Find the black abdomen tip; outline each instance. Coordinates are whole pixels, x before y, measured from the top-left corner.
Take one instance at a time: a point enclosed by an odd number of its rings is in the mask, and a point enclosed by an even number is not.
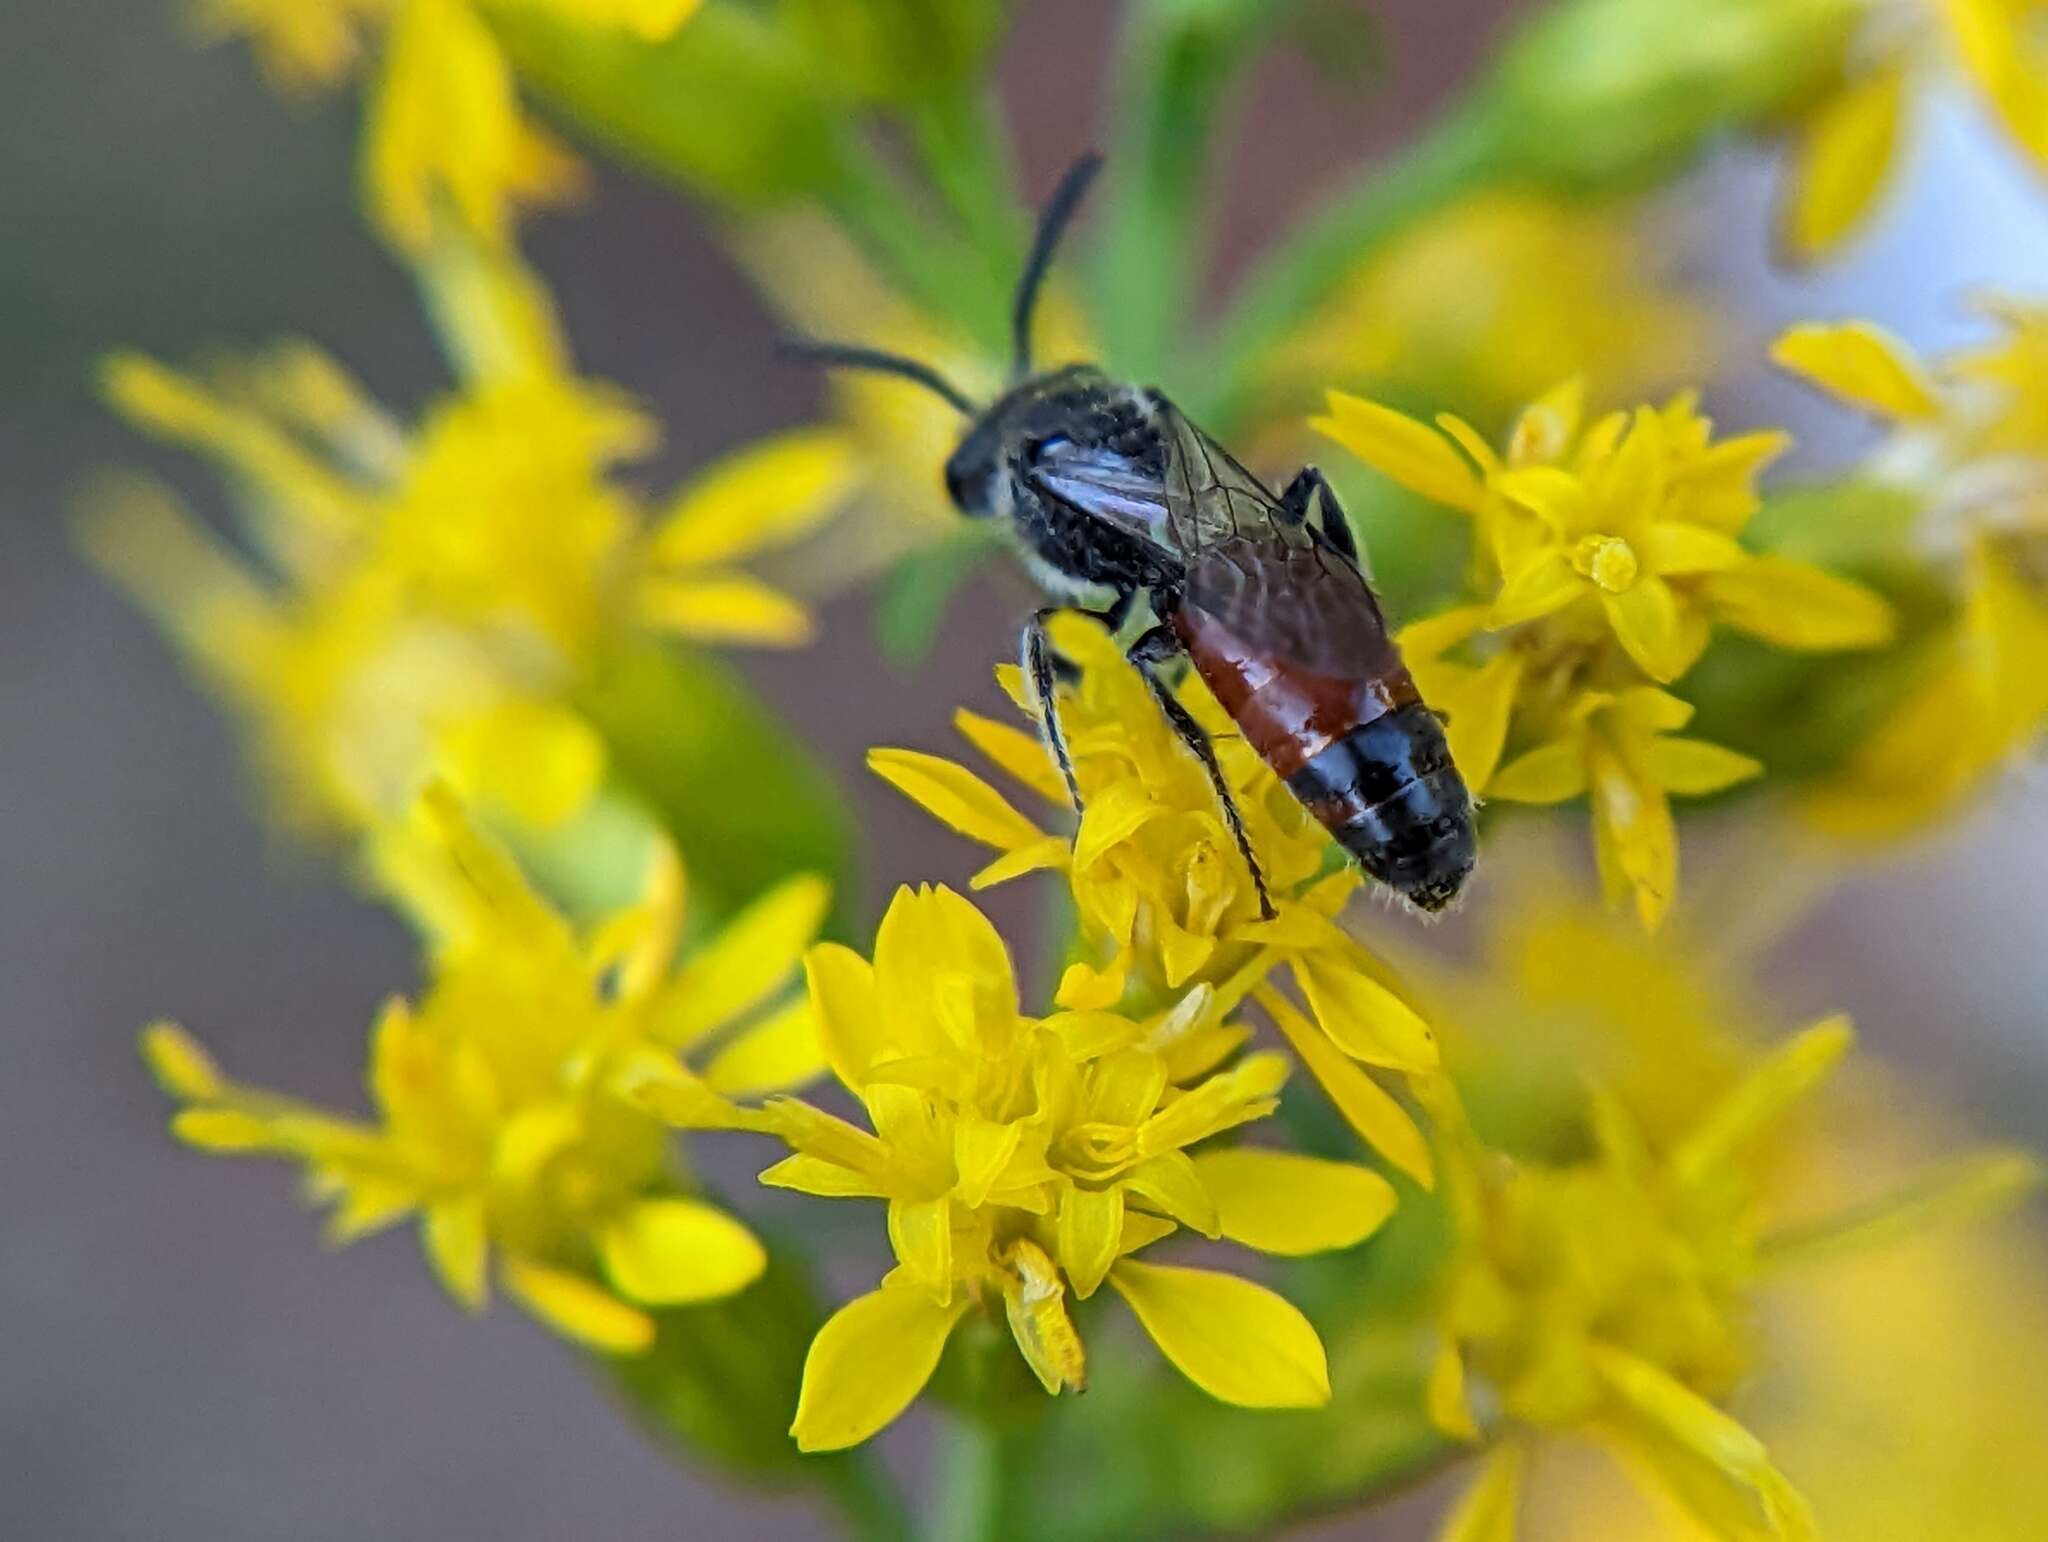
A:
[[[1456,896],[1475,863],[1476,845],[1470,796],[1451,758],[1439,720],[1421,703],[1411,703],[1357,729],[1310,760],[1288,780],[1289,787],[1368,873],[1426,912],[1440,912]]]

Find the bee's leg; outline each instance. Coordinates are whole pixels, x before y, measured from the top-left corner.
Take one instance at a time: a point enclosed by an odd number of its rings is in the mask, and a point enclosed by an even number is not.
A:
[[[1066,784],[1077,817],[1081,814],[1083,805],[1075,772],[1059,720],[1056,692],[1055,662],[1045,625],[1048,618],[1061,612],[1063,606],[1041,608],[1026,621],[1022,634],[1021,651],[1023,671],[1036,705],[1043,735]]]
[[[1332,548],[1353,562],[1359,562],[1357,547],[1348,520],[1335,492],[1319,468],[1311,465],[1303,468],[1283,492],[1280,499],[1283,509],[1297,523],[1305,521],[1319,492],[1323,513],[1322,532]]]
[[[1205,769],[1223,811],[1225,821],[1250,872],[1260,904],[1262,919],[1271,920],[1275,915],[1262,870],[1251,845],[1237,804],[1216,756],[1209,736],[1157,673],[1157,666],[1181,652],[1180,642],[1170,628],[1162,624],[1143,633],[1126,652],[1144,678],[1155,701],[1170,726]]]

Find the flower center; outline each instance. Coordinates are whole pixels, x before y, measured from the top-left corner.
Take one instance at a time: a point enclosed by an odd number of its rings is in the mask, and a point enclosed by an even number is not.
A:
[[[1639,562],[1628,542],[1618,537],[1599,535],[1588,535],[1580,540],[1572,555],[1573,567],[1583,576],[1590,578],[1607,592],[1620,592],[1632,586],[1639,574]]]
[[[1128,1127],[1100,1122],[1080,1124],[1069,1131],[1057,1142],[1056,1158],[1060,1165],[1074,1177],[1085,1180],[1103,1180],[1112,1177],[1131,1163],[1136,1155],[1135,1132]]]

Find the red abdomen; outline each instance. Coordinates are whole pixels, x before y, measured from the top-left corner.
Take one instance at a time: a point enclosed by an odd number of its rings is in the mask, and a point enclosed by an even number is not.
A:
[[[1181,602],[1167,618],[1209,689],[1278,776],[1289,780],[1310,760],[1358,728],[1420,698],[1362,580],[1347,566],[1332,571],[1339,560],[1317,549],[1275,547],[1234,540],[1209,549],[1190,570]]]

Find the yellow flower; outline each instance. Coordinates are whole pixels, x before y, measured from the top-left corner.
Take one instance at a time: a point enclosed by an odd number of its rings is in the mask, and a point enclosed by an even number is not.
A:
[[[1675,893],[1678,845],[1666,795],[1705,796],[1762,773],[1754,759],[1704,741],[1671,736],[1692,718],[1692,706],[1654,687],[1640,686],[1617,693],[1585,691],[1566,711],[1561,732],[1503,766],[1490,782],[1490,795],[1513,802],[1551,804],[1590,794],[1599,872],[1610,905],[1632,898],[1646,929],[1660,924]]]
[[[273,1155],[304,1164],[313,1197],[334,1207],[330,1233],[342,1242],[416,1215],[427,1260],[452,1297],[473,1312],[487,1304],[492,1278],[530,1311],[563,1333],[610,1353],[642,1350],[654,1331],[645,1308],[718,1298],[746,1287],[764,1266],[762,1247],[742,1224],[688,1192],[659,1120],[641,1106],[654,1089],[668,1120],[707,1129],[745,1122],[726,1100],[802,1084],[824,1065],[807,1001],[775,1002],[825,914],[824,884],[801,877],[766,895],[671,971],[682,920],[683,874],[665,848],[653,857],[644,900],[581,937],[522,878],[507,856],[475,831],[450,791],[430,786],[411,822],[382,831],[377,851],[381,880],[430,935],[429,985],[416,1005],[395,999],[380,1017],[370,1047],[372,1122],[340,1116],[227,1080],[182,1031],[162,1023],[144,1034],[143,1052],[179,1107],[171,1128],[185,1142],[213,1152]],[[682,1051],[701,1059],[701,1076],[674,1058]]]
[[[1447,1434],[1493,1445],[1474,1485],[1440,1534],[1464,1542],[1511,1539],[1519,1509],[1550,1517],[1529,1477],[1530,1457],[1554,1433],[1603,1448],[1689,1522],[1600,1529],[1600,1535],[1744,1538],[1803,1535],[1805,1504],[1783,1474],[1806,1481],[1813,1440],[1762,1443],[1720,1406],[1754,1381],[1798,1389],[1797,1398],[1742,1399],[1768,1422],[1797,1431],[1837,1392],[1813,1382],[1811,1331],[1784,1332],[1785,1306],[1832,1289],[1827,1266],[1933,1229],[2010,1205],[2039,1184],[2039,1165],[2022,1153],[1986,1151],[1933,1171],[1909,1171],[1896,1146],[1908,1100],[1886,1082],[1817,1100],[1852,1037],[1844,1019],[1822,1021],[1761,1058],[1748,1044],[1760,1006],[1683,932],[1649,937],[1596,908],[1559,898],[1554,861],[1511,843],[1498,853],[1514,888],[1496,900],[1481,962],[1466,969],[1437,964],[1433,983],[1456,1094],[1440,1088],[1436,1110],[1456,1240],[1437,1303],[1441,1345],[1430,1381],[1430,1415]],[[1582,1493],[1556,1534],[1581,1535]],[[1953,1328],[1938,1312],[1925,1335]]]
[[[1178,690],[1181,701],[1208,730],[1277,909],[1275,920],[1262,921],[1255,887],[1206,774],[1166,724],[1144,683],[1099,623],[1069,614],[1052,621],[1053,643],[1076,672],[1058,701],[1085,810],[1073,837],[1042,829],[972,771],[950,760],[906,749],[875,749],[870,767],[952,828],[1000,853],[972,882],[978,889],[1047,868],[1062,873],[1075,901],[1084,956],[1069,964],[1057,991],[1058,1004],[1073,1010],[1157,1010],[1197,985],[1212,989],[1226,1012],[1254,993],[1354,1128],[1395,1166],[1426,1186],[1432,1181],[1426,1143],[1402,1106],[1360,1069],[1360,1063],[1410,1076],[1436,1066],[1435,1038],[1387,972],[1333,920],[1362,882],[1354,869],[1333,863],[1328,836],[1234,729],[1203,685],[1191,674]],[[1057,810],[1069,807],[1065,787],[1037,734],[963,710],[954,716],[957,728],[991,763]],[[1290,971],[1316,1021],[1313,1028],[1267,982],[1283,966]],[[1019,711],[1036,723],[1019,672],[1008,666],[997,673]]]
[[[1554,383],[1558,359],[1577,361],[1597,402],[1622,401],[1703,373],[1709,361],[1711,316],[1703,298],[1657,281],[1658,258],[1633,211],[1588,207],[1532,192],[1493,191],[1466,198],[1427,218],[1368,259],[1309,325],[1271,361],[1280,380],[1392,383],[1424,401],[1456,395],[1480,421],[1497,424]]]
[[[1893,426],[1893,441],[1870,463],[1869,474],[1906,490],[1923,508],[1920,554],[1955,593],[1954,620],[1933,639],[1896,708],[1852,754],[1842,774],[1815,796],[1808,809],[1824,827],[1847,835],[1888,836],[1925,824],[1962,807],[1971,795],[2037,745],[2048,728],[2048,306],[1997,299],[1988,308],[2003,332],[1994,342],[1929,364],[1883,330],[1862,322],[1794,327],[1773,349],[1778,363]]]
[[[366,32],[385,30],[383,63],[369,105],[363,173],[371,212],[389,239],[410,252],[424,251],[437,235],[442,205],[452,207],[470,233],[498,243],[508,238],[514,204],[554,201],[580,188],[582,174],[574,159],[521,113],[512,72],[476,0],[199,0],[197,23],[209,36],[247,34],[268,74],[286,87],[331,84],[356,64]],[[701,0],[519,0],[573,24],[629,30],[652,41],[670,36],[687,20]]]
[[[1473,793],[1546,803],[1592,792],[1603,874],[1616,898],[1632,890],[1645,925],[1656,925],[1671,900],[1677,858],[1665,793],[1713,792],[1756,771],[1745,758],[1693,741],[1656,739],[1689,717],[1688,707],[1657,689],[1690,671],[1718,623],[1787,649],[1829,650],[1872,646],[1891,635],[1891,610],[1875,593],[1802,562],[1749,551],[1739,539],[1759,505],[1754,479],[1788,442],[1780,432],[1756,432],[1716,443],[1691,394],[1584,423],[1582,382],[1558,386],[1522,412],[1501,454],[1461,419],[1445,414],[1432,427],[1377,403],[1336,391],[1314,426],[1402,486],[1472,517],[1475,541],[1470,580],[1476,601],[1406,627],[1399,639],[1425,699],[1446,715],[1453,756]],[[1503,757],[1518,744],[1526,750],[1505,788]]]
[[[1832,89],[1801,113],[1783,204],[1782,235],[1792,255],[1804,261],[1823,256],[1852,235],[1868,218],[1902,156],[1914,95],[1959,68],[2022,150],[2048,168],[2048,7],[2042,0],[1910,0],[1902,5],[1866,0],[1860,32]]]
[[[359,829],[400,808],[432,766],[530,824],[557,824],[584,806],[604,775],[605,748],[569,702],[612,643],[637,631],[673,632],[705,641],[790,644],[809,635],[802,608],[731,565],[747,553],[794,539],[831,511],[847,471],[845,447],[828,435],[790,434],[718,465],[651,512],[612,477],[616,466],[651,449],[656,428],[621,392],[572,374],[539,285],[508,259],[448,248],[425,269],[467,380],[409,429],[372,401],[331,359],[306,345],[289,345],[202,382],[133,355],[108,362],[109,399],[139,427],[216,459],[242,491],[259,566],[227,551],[159,491],[127,489],[87,533],[95,556],[155,613],[246,722],[287,808],[311,824]]]
[[[1430,1378],[1431,1417],[1447,1435],[1496,1440],[1473,1490],[1444,1527],[1445,1538],[1512,1538],[1527,1444],[1536,1435],[1566,1431],[1593,1439],[1719,1538],[1813,1537],[1810,1509],[1758,1438],[1720,1407],[1754,1361],[1753,1295],[1774,1271],[1805,1259],[2008,1202],[2034,1185],[2038,1170],[2024,1157],[1993,1156],[1887,1200],[1796,1225],[1768,1224],[1770,1137],[1827,1076],[1852,1040],[1846,1020],[1831,1018],[1793,1037],[1671,1138],[1658,1140],[1614,1097],[1593,1095],[1594,1154],[1559,1164],[1510,1159],[1481,1145],[1445,1091],[1436,1114],[1447,1134],[1444,1166],[1458,1237],[1439,1315],[1443,1344]]]
[[[1050,1394],[1085,1385],[1086,1353],[1067,1306],[1107,1283],[1127,1302],[1166,1357],[1200,1387],[1225,1402],[1260,1408],[1318,1407],[1330,1397],[1325,1351],[1312,1325],[1278,1294],[1227,1273],[1137,1262],[1130,1256],[1182,1228],[1287,1256],[1350,1246],[1372,1233],[1395,1206],[1391,1186],[1365,1168],[1247,1147],[1191,1153],[1190,1148],[1272,1111],[1286,1068],[1278,1054],[1254,1054],[1217,1069],[1244,1042],[1204,987],[1148,1020],[1099,1011],[1020,1017],[1010,961],[1001,939],[971,903],[941,888],[898,891],[876,937],[873,963],[834,943],[813,947],[805,961],[820,1034],[835,1075],[862,1104],[873,1132],[795,1100],[770,1101],[761,1118],[795,1153],[762,1174],[762,1182],[821,1196],[883,1199],[896,1266],[876,1290],[845,1305],[820,1330],[809,1353],[792,1433],[806,1451],[856,1445],[894,1419],[924,1387],[952,1330],[968,1311],[1002,1312],[1023,1358]]]

